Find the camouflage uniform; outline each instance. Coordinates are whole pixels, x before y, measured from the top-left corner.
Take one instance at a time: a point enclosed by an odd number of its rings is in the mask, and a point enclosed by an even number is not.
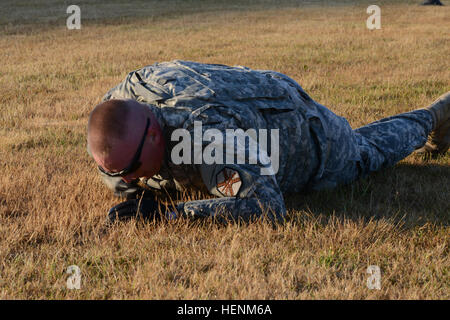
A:
[[[393,116],[353,130],[347,121],[311,99],[293,79],[277,72],[266,70],[254,70],[241,66],[229,66],[176,60],[171,62],[156,63],[130,73],[125,80],[106,94],[103,99],[132,99],[147,104],[158,120],[164,133],[166,144],[165,160],[158,175],[144,181],[149,188],[170,190],[171,189],[184,190],[191,188],[208,192],[219,198],[178,203],[177,210],[186,216],[229,216],[246,219],[266,213],[273,220],[281,220],[286,213],[282,192],[296,192],[306,189],[319,190],[350,182],[365,174],[393,165],[424,144],[432,127],[432,116],[427,110],[420,110]],[[203,132],[214,127],[224,133],[226,129],[279,129],[279,171],[271,175],[260,175],[263,163],[251,164],[174,164],[170,156],[175,143],[171,139],[172,132],[177,128],[187,129],[194,136],[194,121],[201,121]],[[116,192],[124,193],[136,191],[118,178],[111,178],[103,175],[106,184]]]

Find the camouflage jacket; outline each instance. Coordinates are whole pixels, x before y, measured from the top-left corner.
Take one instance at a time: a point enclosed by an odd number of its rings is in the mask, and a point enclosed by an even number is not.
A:
[[[333,122],[326,119],[332,114],[329,110],[313,101],[295,81],[283,74],[267,70],[252,70],[246,67],[208,64],[177,60],[170,62],[157,63],[129,73],[125,80],[107,93],[103,99],[133,99],[148,105],[157,117],[166,138],[166,157],[160,172],[152,178],[143,180],[152,189],[175,189],[180,190],[193,189],[205,191],[218,198],[183,202],[176,207],[185,216],[229,216],[247,219],[265,214],[273,220],[281,220],[286,213],[282,192],[295,192],[317,184],[324,172],[330,152],[330,142],[334,137]],[[176,143],[171,136],[175,129],[184,128],[194,136],[195,123],[201,123],[201,132],[214,128],[223,133],[228,129],[268,129],[268,141],[270,137],[270,129],[278,129],[279,139],[278,150],[270,150],[272,146],[269,140],[266,147],[268,154],[278,151],[278,167],[270,174],[261,175],[261,169],[267,167],[267,163],[221,163],[190,163],[175,164],[171,156]],[[116,191],[129,192],[120,179],[103,176],[107,186]],[[250,154],[249,144],[246,139],[245,150]],[[208,143],[203,140],[202,151]]]

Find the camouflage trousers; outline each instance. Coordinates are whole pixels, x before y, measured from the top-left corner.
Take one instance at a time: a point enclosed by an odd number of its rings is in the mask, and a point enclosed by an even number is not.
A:
[[[422,109],[396,115],[376,121],[365,126],[352,130],[345,119],[337,116],[327,109],[325,120],[332,127],[336,129],[331,134],[329,156],[322,175],[314,179],[311,188],[317,190],[334,187],[341,184],[349,183],[372,172],[395,165],[399,161],[403,159],[425,144],[433,126],[433,119],[431,113],[427,110]]]

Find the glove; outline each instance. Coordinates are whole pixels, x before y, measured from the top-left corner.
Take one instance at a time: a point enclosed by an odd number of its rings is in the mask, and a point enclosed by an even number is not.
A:
[[[125,201],[113,207],[109,210],[107,219],[110,224],[114,223],[116,221],[126,221],[134,218],[137,219],[142,219],[145,221],[161,218],[158,208],[158,202],[153,198],[144,198],[140,199],[133,199]],[[166,207],[165,214],[166,218],[171,220],[177,218],[176,214],[173,210],[169,211]]]
[[[140,199],[134,199],[125,201],[113,207],[109,210],[107,219],[109,223],[113,223],[116,221],[126,221],[134,218],[139,219],[147,220],[151,220],[159,217],[158,207],[158,203],[153,199],[144,198]]]

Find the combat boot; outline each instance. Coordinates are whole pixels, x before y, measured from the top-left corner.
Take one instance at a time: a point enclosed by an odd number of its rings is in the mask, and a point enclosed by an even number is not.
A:
[[[425,145],[416,152],[423,153],[427,153],[434,157],[440,154],[445,154],[449,148],[450,144],[450,91],[441,96],[429,106],[424,109],[430,111],[433,117],[434,126],[433,127],[433,131],[431,132]]]

